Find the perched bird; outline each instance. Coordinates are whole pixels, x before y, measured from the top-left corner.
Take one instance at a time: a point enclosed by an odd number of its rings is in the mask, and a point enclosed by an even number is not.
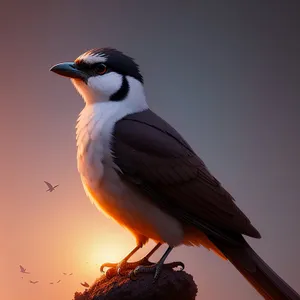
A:
[[[20,271],[20,272],[25,274],[29,274],[31,273],[27,272],[25,268],[21,265],[19,265]]]
[[[80,283],[81,285],[85,287],[89,287],[89,284],[86,282],[82,283]]]
[[[32,284],[36,284],[40,281],[34,281],[30,280],[29,282]]]
[[[181,245],[202,246],[212,250],[220,256],[230,261],[264,298],[271,299],[300,299],[299,295],[266,264],[244,239],[243,235],[260,238],[260,234],[243,212],[238,207],[234,199],[210,172],[204,163],[183,137],[170,125],[151,110],[148,106],[145,95],[143,77],[136,62],[132,58],[113,48],[91,49],[81,55],[73,62],[61,63],[52,67],[51,71],[70,78],[75,87],[84,100],[85,106],[79,116],[76,127],[77,149],[77,165],[85,191],[90,199],[100,210],[126,228],[135,236],[137,245],[119,264],[107,263],[101,266],[101,271],[105,267],[117,268],[118,272],[135,267],[130,276],[134,280],[139,273],[154,272],[154,281],[158,278],[165,260],[174,247]],[[127,262],[131,256],[141,248],[150,238],[158,243],[142,260],[135,263]],[[150,266],[148,259],[164,242],[169,245],[168,249],[156,264]]]
[[[53,186],[53,185],[46,181],[44,181],[48,188],[49,189],[45,191],[53,192],[55,189],[56,188],[60,185],[57,185]]]

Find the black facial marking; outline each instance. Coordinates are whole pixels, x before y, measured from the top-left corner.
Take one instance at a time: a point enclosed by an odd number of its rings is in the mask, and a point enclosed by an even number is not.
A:
[[[124,100],[127,95],[129,91],[129,84],[125,76],[123,76],[122,79],[122,84],[120,88],[117,92],[110,96],[110,101],[120,101]]]
[[[125,76],[127,75],[132,77],[143,83],[143,77],[140,72],[139,67],[135,62],[134,59],[126,55],[120,51],[113,48],[107,48],[99,48],[90,50],[85,53],[85,55],[94,56],[102,56],[106,57],[106,62],[104,63],[108,69],[107,71],[113,71]],[[81,70],[85,72],[90,76],[96,76],[98,75],[96,71],[97,67],[100,63],[92,64],[88,64],[84,62],[84,59],[80,59],[75,62],[78,67]]]
[[[77,68],[78,69],[82,71],[89,77],[101,75],[101,69],[102,71],[105,65],[106,67],[106,72],[104,73],[108,73],[112,71],[111,70],[106,64],[102,63],[98,63],[90,64],[86,63],[83,61],[79,61],[75,63]]]

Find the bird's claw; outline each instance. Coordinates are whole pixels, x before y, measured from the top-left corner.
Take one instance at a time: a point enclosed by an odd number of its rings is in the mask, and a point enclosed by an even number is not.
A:
[[[122,262],[120,263],[106,263],[102,265],[101,264],[100,271],[101,273],[105,273],[104,268],[109,268],[106,272],[106,273],[110,270],[114,269],[117,274],[121,276],[125,275],[122,273],[122,269],[126,269],[126,263]]]
[[[144,258],[139,261],[135,262],[132,262],[122,261],[119,263],[105,263],[100,266],[100,270],[101,272],[106,274],[106,277],[111,278],[116,275],[123,276],[127,275],[126,274],[125,270],[130,270],[135,268],[139,266],[150,266],[155,264],[151,262],[146,258]],[[106,272],[104,270],[104,268],[109,268]]]
[[[100,268],[100,272],[104,273],[104,268],[114,268],[118,266],[118,264],[116,263],[105,263],[101,265]]]
[[[117,275],[117,269],[114,267],[112,267],[108,269],[105,273],[106,278],[109,279],[110,279]]]
[[[134,281],[138,279],[138,274],[145,273],[154,273],[153,283],[155,283],[159,277],[163,268],[170,268],[172,269],[180,267],[180,270],[177,271],[182,271],[184,268],[185,267],[183,263],[181,262],[171,262],[173,263],[163,264],[158,263],[156,264],[150,265],[144,266],[146,265],[140,265],[138,266],[133,270],[129,273],[129,278]]]
[[[122,268],[125,263],[121,261],[120,263],[105,263],[100,266],[100,272],[105,274],[107,278],[111,278],[115,276],[116,274],[121,275],[123,275],[121,271]],[[109,269],[105,272],[104,269],[107,268]]]
[[[138,279],[137,274],[139,270],[139,268],[142,266],[137,266],[136,268],[129,273],[129,277],[132,281],[136,281]]]
[[[154,283],[155,283],[159,276],[164,265],[156,264],[152,266],[138,266],[132,271],[131,271],[129,275],[130,279],[134,281],[138,279],[138,274],[143,273],[154,273],[153,282]]]
[[[122,270],[126,270],[127,268],[128,263],[124,261],[121,261],[118,265],[117,270],[117,274],[120,276],[125,276],[125,275],[122,271]]]

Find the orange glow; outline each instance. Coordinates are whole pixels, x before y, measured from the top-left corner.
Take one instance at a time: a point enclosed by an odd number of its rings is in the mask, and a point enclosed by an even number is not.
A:
[[[123,257],[127,256],[126,247],[120,246],[116,240],[114,241],[111,240],[104,244],[103,243],[99,243],[93,247],[92,251],[91,252],[91,263],[100,264],[98,263],[109,262],[119,262]]]
[[[117,233],[113,234],[110,233],[104,234],[99,238],[88,245],[88,249],[82,249],[85,253],[86,260],[93,265],[99,264],[100,265],[106,262],[119,262],[132,250],[135,245],[127,235],[122,234],[122,232]]]

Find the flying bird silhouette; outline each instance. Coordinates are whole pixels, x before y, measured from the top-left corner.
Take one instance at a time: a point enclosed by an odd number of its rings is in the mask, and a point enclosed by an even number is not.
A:
[[[72,273],[70,273],[69,276],[74,274]]]
[[[26,274],[30,274],[30,272],[27,272],[25,268],[21,265],[19,265],[20,269],[20,272]]]
[[[33,281],[32,280],[28,281],[32,284],[35,284],[39,282],[40,281]]]
[[[46,181],[44,181],[48,188],[48,190],[45,190],[51,192],[55,190],[55,187],[56,189],[59,185],[58,184],[54,186],[48,182]]]
[[[67,273],[63,272],[63,275],[67,275]]]
[[[55,283],[52,282],[48,283],[53,285]]]
[[[89,284],[86,282],[82,283],[80,283],[81,285],[85,287],[89,287]]]
[[[62,280],[58,280],[57,283],[60,283],[61,281]]]

